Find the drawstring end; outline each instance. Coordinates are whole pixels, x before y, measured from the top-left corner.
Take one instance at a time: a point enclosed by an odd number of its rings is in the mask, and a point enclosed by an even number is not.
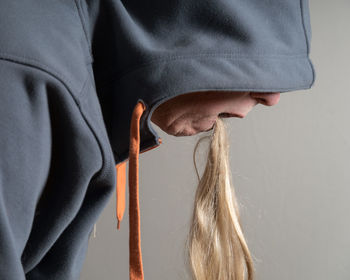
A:
[[[120,227],[120,222],[122,221],[125,210],[125,199],[126,179],[126,161],[125,161],[116,165],[117,176],[116,191],[116,199],[117,203],[116,208],[116,214],[118,222],[117,228],[119,231]]]

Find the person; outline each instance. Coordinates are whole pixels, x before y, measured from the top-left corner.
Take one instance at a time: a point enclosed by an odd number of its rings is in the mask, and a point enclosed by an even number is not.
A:
[[[117,228],[120,228],[125,206],[126,161],[129,161],[129,248],[130,280],[143,279],[138,191],[138,155],[161,145],[161,140],[151,125],[151,121],[173,135],[192,135],[212,128],[214,115],[243,117],[258,102],[266,105],[276,103],[280,93],[310,88],[314,84],[315,74],[309,55],[311,35],[308,1],[285,0],[213,1],[181,0],[158,1],[114,0],[27,1],[3,0],[0,4],[0,241],[0,279],[14,280],[49,279],[71,280],[79,278],[95,223],[115,190],[117,197]]]
[[[161,128],[165,132],[170,135],[177,136],[191,136],[202,132],[211,130],[215,122],[218,117],[228,118],[232,117],[243,118],[258,104],[269,106],[275,106],[279,101],[280,97],[280,93],[276,92],[237,92],[225,91],[221,92],[213,91],[206,91],[202,92],[196,92],[179,95],[161,104],[153,113],[151,118],[152,122]]]
[[[229,156],[229,142],[226,131],[226,126],[222,119],[233,117],[244,118],[253,107],[260,103],[267,106],[273,106],[277,104],[281,93],[229,92],[206,91],[179,95],[160,105],[153,113],[151,120],[167,133],[176,136],[189,136],[214,129],[210,136],[203,136],[198,140],[193,153],[193,158],[198,180],[193,206],[193,211],[186,243],[186,253],[188,257],[184,263],[191,273],[191,279],[200,280],[234,279],[241,280],[246,279],[251,280],[255,279],[255,273],[254,263],[243,232],[238,204],[232,179]],[[196,151],[202,140],[210,139],[206,166],[201,177],[196,165]],[[132,263],[136,269],[137,263]],[[142,279],[142,268],[140,274]]]

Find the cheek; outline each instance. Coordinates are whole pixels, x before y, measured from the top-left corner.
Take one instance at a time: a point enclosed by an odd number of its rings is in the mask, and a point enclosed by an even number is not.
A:
[[[206,119],[211,120],[215,120],[220,113],[224,111],[227,106],[228,105],[224,103],[226,102],[219,102],[218,100],[214,100],[211,102],[206,102],[198,106],[193,112],[197,114],[196,119],[199,120]]]

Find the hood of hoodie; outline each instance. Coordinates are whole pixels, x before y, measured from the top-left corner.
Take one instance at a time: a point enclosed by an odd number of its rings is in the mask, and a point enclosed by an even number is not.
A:
[[[132,112],[137,102],[142,101],[146,108],[140,120],[140,152],[159,145],[158,136],[151,124],[150,120],[152,113],[158,105],[175,96],[192,92],[215,90],[275,92],[284,92],[310,88],[314,82],[315,74],[309,57],[311,33],[308,1],[249,0],[240,2],[223,0],[214,1],[178,0],[160,1],[156,0],[143,2],[132,0],[123,1],[115,0],[81,0],[81,9],[91,47],[95,82],[108,132],[113,150],[116,164],[128,158],[129,152],[129,135]]]
[[[124,213],[125,204],[126,163],[129,159],[129,258],[130,279],[136,280],[143,279],[140,226],[138,162],[139,154],[161,145],[161,140],[153,128],[150,121],[153,111],[162,103],[181,94],[210,90],[225,91],[286,92],[311,88],[315,79],[315,73],[309,56],[311,35],[308,0],[262,0],[230,1],[226,0],[208,1],[188,0],[148,1],[124,0],[76,0],[88,43],[92,67],[89,71],[94,81],[106,128],[112,149],[117,171],[117,186],[116,184],[118,229]]]

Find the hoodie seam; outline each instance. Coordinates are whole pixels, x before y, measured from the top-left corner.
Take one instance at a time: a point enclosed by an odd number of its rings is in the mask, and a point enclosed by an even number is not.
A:
[[[0,60],[6,61],[24,66],[25,67],[38,70],[45,73],[52,78],[60,83],[64,87],[71,97],[76,105],[85,124],[89,129],[95,140],[99,148],[101,156],[102,164],[99,170],[92,176],[91,181],[95,179],[95,177],[102,177],[107,170],[106,165],[107,167],[107,160],[104,154],[103,148],[103,144],[98,137],[96,132],[91,125],[83,110],[81,106],[81,102],[79,96],[75,96],[72,89],[65,83],[65,81],[56,76],[45,69],[26,63],[9,59],[5,59],[0,56]],[[88,83],[89,79],[89,74],[85,79],[82,87],[79,91],[79,95],[85,88]]]
[[[90,39],[87,31],[86,20],[83,13],[82,9],[81,0],[74,0],[76,8],[80,21],[83,31],[87,45],[87,46],[89,53],[89,63],[92,63],[93,59],[92,51],[91,46],[91,41]]]
[[[73,82],[65,76],[61,74],[49,66],[35,59],[27,57],[10,54],[11,53],[0,52],[0,60],[5,60],[10,62],[19,64],[37,69],[43,71],[62,83],[73,92],[74,91],[70,88],[73,88]],[[82,84],[81,89],[77,92],[81,92],[82,88],[86,82],[86,78],[84,78],[84,82]],[[88,73],[85,75],[89,76]]]
[[[309,42],[309,39],[307,35],[305,23],[304,14],[303,4],[302,1],[304,0],[301,0],[299,1],[300,9],[301,22],[304,35],[306,44],[306,50],[308,54],[310,50]]]
[[[310,53],[310,39],[312,39],[308,36],[305,23],[305,13],[306,11],[304,10],[303,1],[305,1],[306,0],[301,0],[299,1],[300,7],[300,13],[302,26],[305,39],[306,49],[307,54],[309,55]],[[310,86],[310,87],[314,84],[316,77],[315,69],[314,68],[313,64],[310,59],[308,55],[307,57],[308,61],[310,67],[312,71],[312,80]]]
[[[153,59],[148,61],[144,63],[139,64],[135,67],[131,67],[120,75],[120,76],[116,81],[122,80],[124,77],[138,70],[149,66],[153,64],[177,60],[196,58],[200,58],[205,57],[203,58],[212,57],[225,58],[235,60],[260,60],[279,59],[283,58],[284,59],[302,59],[307,58],[307,53],[300,54],[296,55],[242,55],[234,53],[199,53],[193,54],[179,55],[169,56],[163,59]]]

